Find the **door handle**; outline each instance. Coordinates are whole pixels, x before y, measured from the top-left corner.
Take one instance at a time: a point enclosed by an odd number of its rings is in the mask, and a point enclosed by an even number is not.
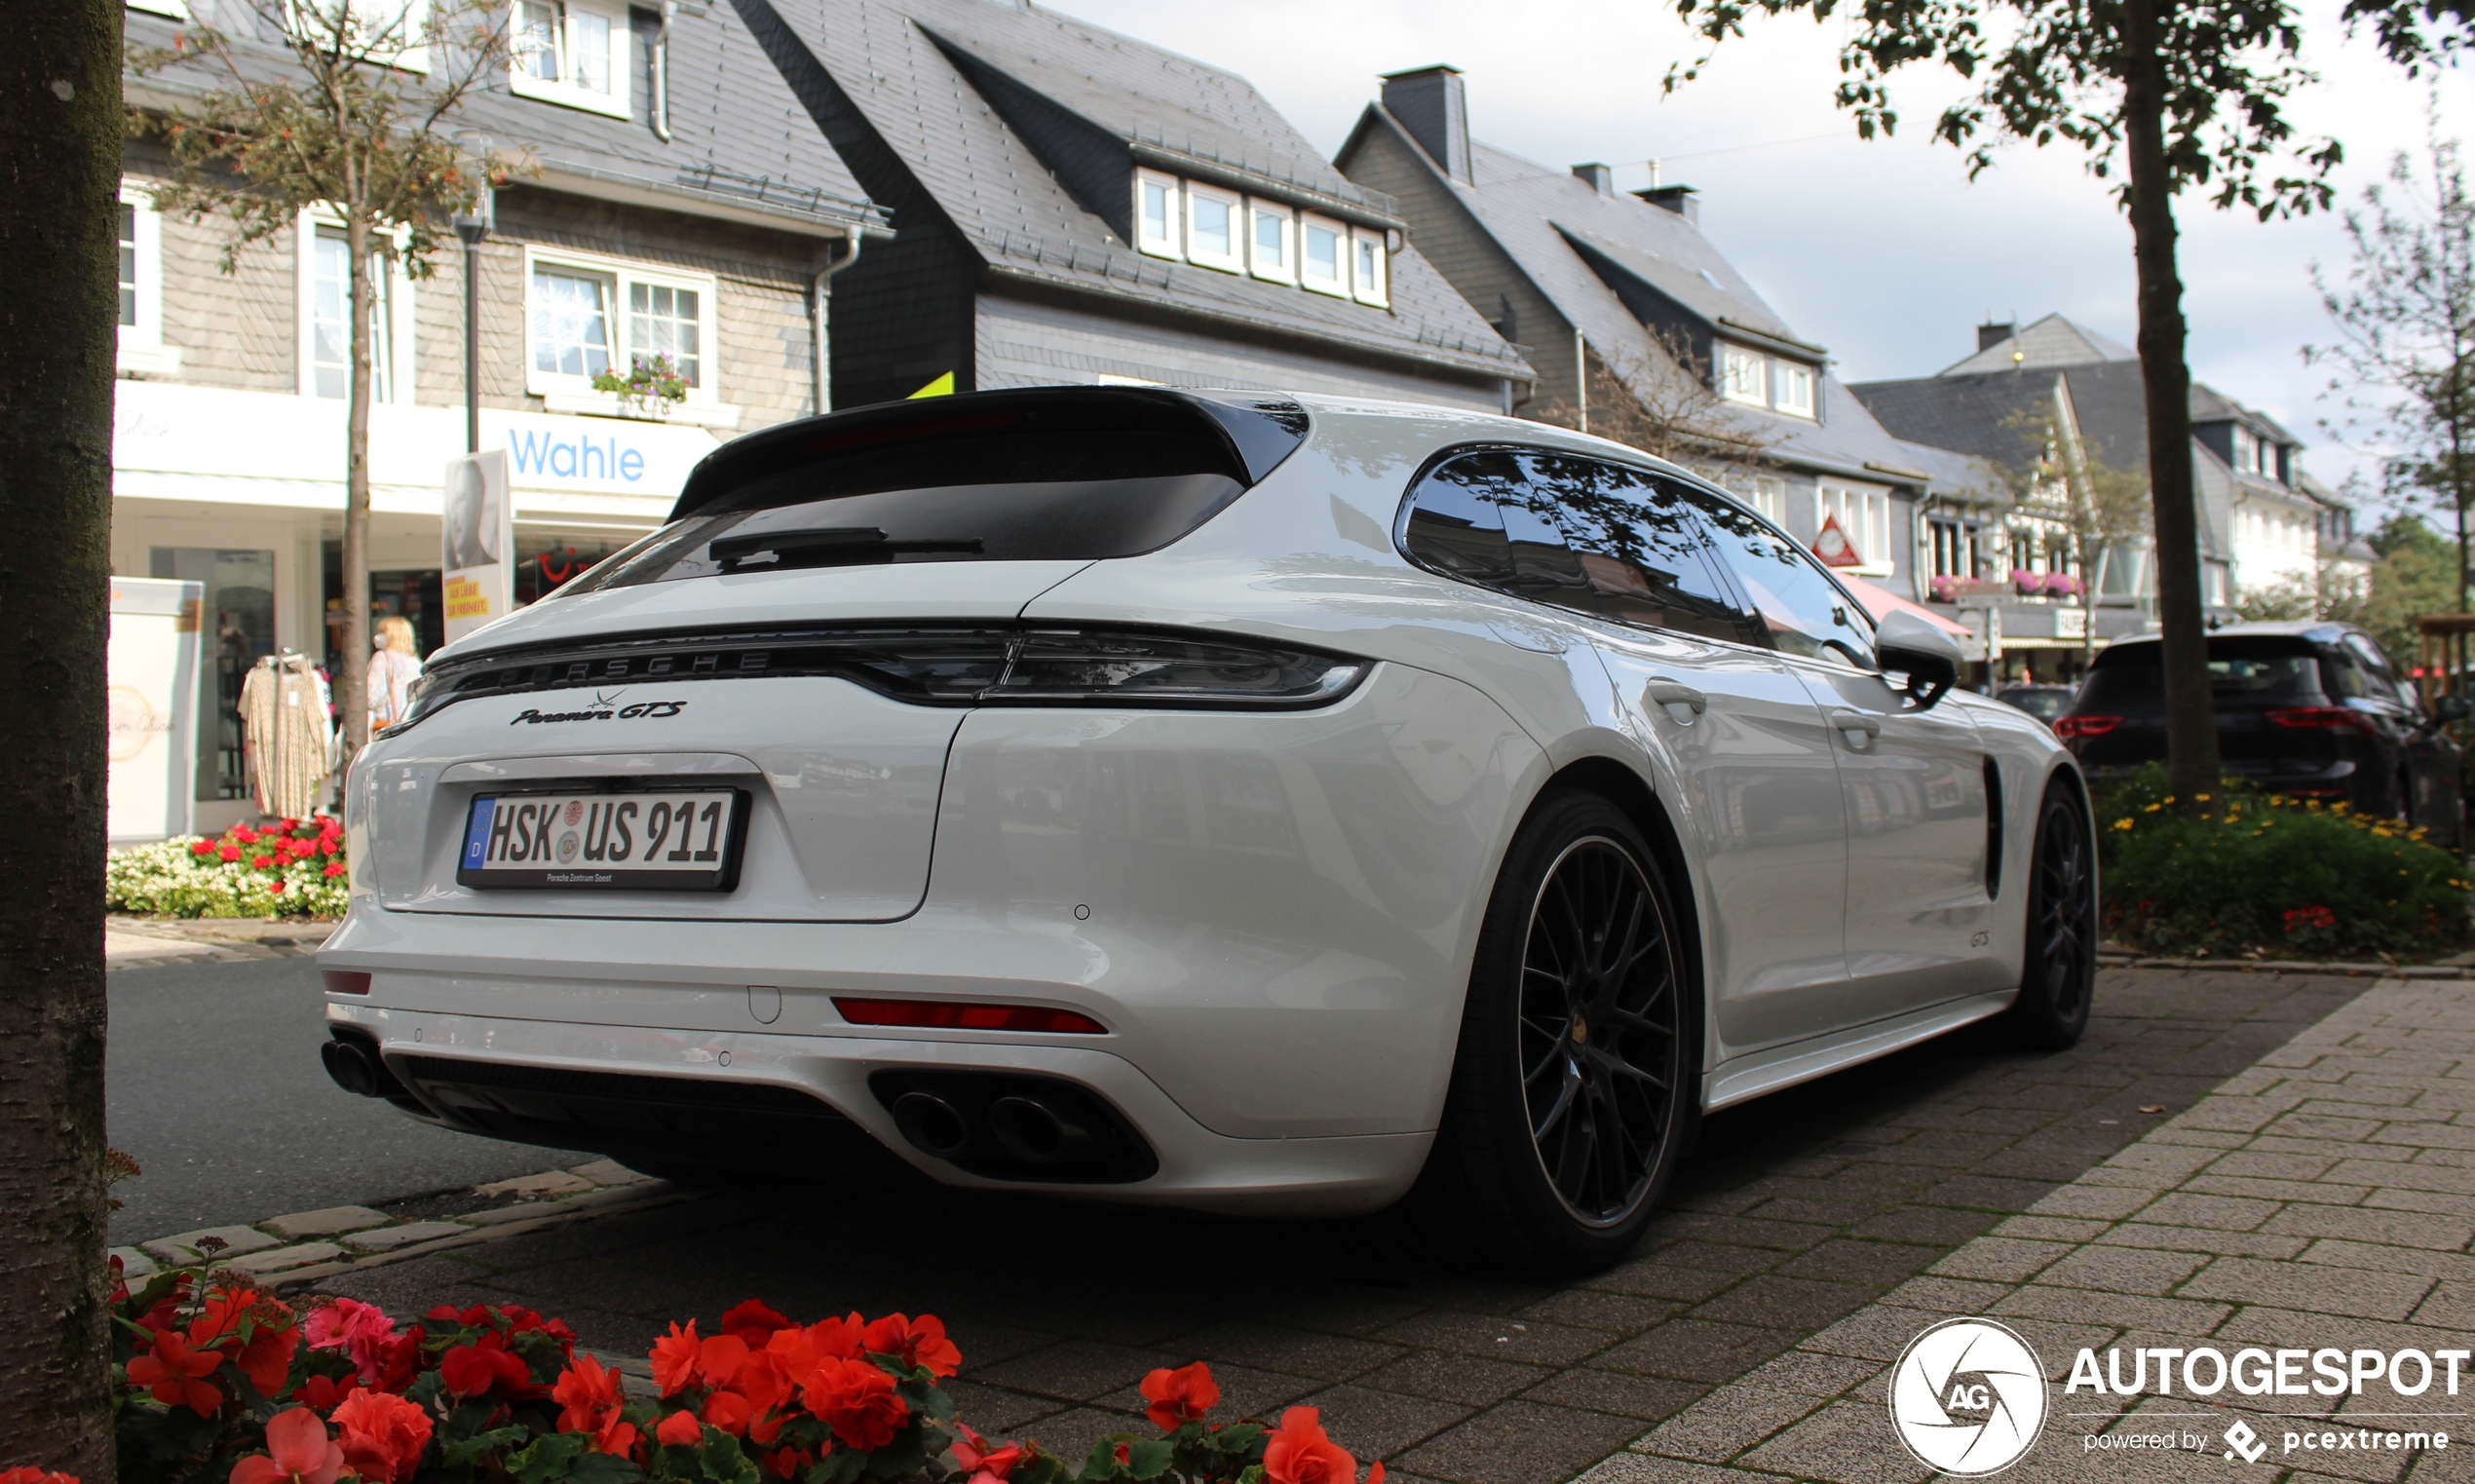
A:
[[[1831,726],[1844,734],[1861,734],[1868,740],[1878,738],[1882,730],[1881,720],[1873,716],[1847,709],[1839,709],[1832,712],[1829,718]]]
[[[1703,692],[1663,677],[1654,677],[1645,685],[1644,696],[1651,704],[1667,708],[1672,719],[1680,725],[1692,725],[1692,719],[1705,713],[1708,700]],[[1679,714],[1678,707],[1684,708],[1691,715]]]

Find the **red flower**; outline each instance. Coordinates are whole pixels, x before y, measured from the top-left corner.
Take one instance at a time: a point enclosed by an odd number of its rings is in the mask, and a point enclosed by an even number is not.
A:
[[[669,1397],[696,1382],[696,1362],[700,1348],[695,1321],[690,1320],[684,1331],[674,1320],[667,1335],[657,1340],[650,1352],[653,1375],[663,1397]]]
[[[246,1288],[218,1288],[205,1299],[200,1317],[191,1326],[188,1339],[193,1347],[211,1347],[230,1357],[262,1396],[275,1397],[287,1378],[300,1336],[289,1310],[267,1296]],[[246,1345],[240,1338],[240,1330],[247,1320],[251,1334]]]
[[[702,1415],[703,1422],[735,1436],[744,1436],[755,1412],[746,1397],[734,1390],[716,1390],[710,1394]]]
[[[724,1332],[738,1337],[753,1349],[763,1348],[774,1332],[799,1328],[794,1321],[757,1300],[751,1298],[727,1311],[722,1317],[721,1327]]]
[[[865,1327],[863,1345],[868,1351],[895,1356],[907,1368],[925,1365],[933,1375],[942,1378],[954,1376],[959,1368],[960,1352],[947,1338],[941,1321],[932,1315],[923,1315],[915,1320],[897,1313]]]
[[[421,1332],[417,1327],[399,1338],[393,1320],[378,1307],[345,1297],[312,1308],[301,1326],[313,1350],[341,1350],[354,1364],[362,1384],[382,1389],[400,1389],[416,1371]]]
[[[965,1425],[956,1423],[963,1438],[950,1446],[957,1469],[969,1475],[966,1484],[1003,1484],[1014,1466],[1030,1455],[1030,1450],[1019,1444],[1008,1444],[993,1449],[986,1439]]]
[[[891,1443],[899,1432],[908,1415],[907,1403],[895,1392],[892,1377],[871,1361],[828,1358],[821,1361],[803,1383],[802,1395],[807,1409],[829,1427],[844,1445],[862,1452],[872,1452]]]
[[[1201,1419],[1221,1398],[1207,1365],[1199,1361],[1178,1369],[1157,1369],[1149,1373],[1140,1384],[1140,1392],[1147,1402],[1147,1416],[1161,1431],[1174,1431],[1181,1424]]]
[[[433,1433],[433,1422],[421,1407],[399,1394],[364,1389],[354,1392],[335,1408],[333,1420],[340,1432],[341,1449],[350,1468],[367,1484],[408,1484]]]
[[[240,850],[238,846],[226,844],[218,847],[217,852],[220,859],[227,862],[237,861],[240,857]]]
[[[336,1406],[361,1388],[362,1382],[358,1375],[349,1376],[338,1382],[323,1375],[312,1375],[290,1399],[307,1405],[323,1416],[330,1414]]]
[[[552,1397],[563,1407],[557,1424],[561,1432],[591,1432],[597,1451],[622,1458],[632,1457],[640,1437],[636,1428],[625,1421],[620,1399],[619,1376],[589,1355],[575,1358],[559,1378]]]
[[[324,874],[330,878],[346,874],[348,867],[344,862],[334,861],[324,865]]]
[[[277,880],[269,885],[270,894],[279,894],[285,891],[286,883],[281,880]]]
[[[443,1352],[438,1367],[441,1383],[450,1393],[460,1397],[478,1397],[500,1388],[514,1391],[530,1388],[533,1376],[525,1360],[506,1348],[504,1338],[492,1332],[479,1344],[455,1347]]]
[[[186,1404],[200,1417],[210,1417],[224,1400],[222,1391],[204,1381],[221,1365],[222,1353],[211,1350],[193,1351],[184,1335],[173,1329],[152,1330],[150,1351],[133,1356],[126,1367],[129,1383],[148,1389],[155,1399],[169,1406]]]
[[[269,1454],[242,1459],[231,1471],[228,1484],[333,1484],[346,1464],[344,1452],[329,1436],[325,1426],[307,1408],[294,1408],[277,1413],[264,1427]]]
[[[253,868],[264,869],[274,864],[274,859],[273,856],[260,855],[252,856],[250,862]]]
[[[759,1460],[766,1470],[784,1480],[791,1479],[815,1465],[817,1455],[810,1449],[785,1447],[764,1454]]]
[[[1284,1413],[1280,1427],[1269,1434],[1263,1465],[1266,1484],[1356,1484],[1356,1463],[1351,1455],[1332,1442],[1319,1424],[1317,1409],[1293,1406]],[[1377,1461],[1365,1484],[1381,1484],[1385,1466]]]
[[[191,843],[190,848],[194,855],[205,856],[213,854],[217,848],[213,842],[201,838]],[[27,1470],[12,1470],[7,1474],[0,1474],[0,1481]]]
[[[287,818],[281,820],[281,831],[287,834],[298,828],[300,822],[298,818]]]
[[[248,825],[235,825],[230,832],[230,838],[243,844],[254,843],[259,837],[258,832]]]
[[[21,1466],[0,1472],[0,1484],[81,1484],[75,1475],[46,1470],[31,1466]]]
[[[704,1338],[700,1345],[696,1365],[697,1376],[708,1387],[722,1388],[731,1386],[749,1358],[749,1346],[735,1336],[724,1334]]]
[[[662,1421],[654,1433],[658,1442],[666,1446],[693,1446],[702,1441],[703,1429],[696,1416],[691,1411],[681,1410],[670,1414]]]

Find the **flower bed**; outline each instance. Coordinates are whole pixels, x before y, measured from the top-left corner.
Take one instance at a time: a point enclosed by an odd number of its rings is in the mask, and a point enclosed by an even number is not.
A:
[[[236,825],[217,838],[179,836],[114,854],[106,859],[106,904],[115,910],[187,918],[269,918],[287,915],[341,917],[348,903],[346,850],[341,824],[329,816],[263,826]]]
[[[2430,954],[2450,951],[2464,942],[2469,925],[2469,881],[2461,861],[2397,821],[2362,816],[2345,805],[2262,794],[2239,786],[2181,803],[2165,789],[2162,770],[2151,767],[2100,797],[2097,803],[2105,922],[2109,934],[2144,951],[2171,954],[2263,955],[2298,959],[2365,954]]]
[[[1026,1442],[992,1442],[959,1421],[940,1383],[956,1375],[962,1356],[934,1316],[841,1317],[802,1325],[752,1299],[727,1312],[711,1334],[674,1323],[649,1353],[659,1402],[630,1398],[618,1372],[576,1352],[568,1326],[518,1307],[438,1308],[411,1326],[353,1299],[320,1297],[299,1311],[236,1275],[172,1270],[114,1295],[115,1416],[121,1484],[857,1484],[867,1479],[999,1484],[1169,1480],[1181,1484],[1358,1484],[1357,1463],[1325,1434],[1314,1408],[1289,1408],[1279,1425],[1205,1422],[1220,1396],[1206,1365],[1152,1371],[1140,1388],[1159,1437],[1124,1431],[1102,1439],[1078,1467]],[[0,1484],[76,1484],[27,1469]],[[1364,1484],[1380,1484],[1385,1468],[1375,1463]]]

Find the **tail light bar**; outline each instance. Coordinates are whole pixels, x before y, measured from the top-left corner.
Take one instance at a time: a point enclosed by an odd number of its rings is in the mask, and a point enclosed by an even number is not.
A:
[[[957,1002],[876,999],[835,996],[832,1002],[847,1022],[859,1025],[946,1029],[1022,1031],[1075,1034],[1106,1034],[1106,1027],[1090,1017],[1073,1011],[1043,1007]]]
[[[2282,727],[2307,729],[2371,730],[2370,718],[2365,713],[2342,706],[2268,709],[2263,713],[2269,722]]]
[[[2056,719],[2051,728],[2059,738],[2084,738],[2102,736],[2115,729],[2125,719],[2120,716],[2087,715],[2067,715]]]
[[[1136,628],[1062,627],[922,627],[798,628],[628,636],[452,659],[432,666],[418,683],[404,728],[460,700],[565,689],[782,675],[829,675],[854,681],[897,701],[928,705],[1063,705],[1239,709],[1298,709],[1326,705],[1351,692],[1372,666],[1365,660],[1243,639]]]

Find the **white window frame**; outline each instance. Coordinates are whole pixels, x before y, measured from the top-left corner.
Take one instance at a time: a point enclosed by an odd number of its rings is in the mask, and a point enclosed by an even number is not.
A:
[[[1297,284],[1298,238],[1296,212],[1284,204],[1257,199],[1248,199],[1245,216],[1246,222],[1245,250],[1250,271],[1257,279],[1289,285]],[[1281,259],[1276,263],[1267,261],[1260,253],[1258,235],[1259,226],[1266,218],[1277,221]]]
[[[1311,213],[1301,213],[1297,236],[1299,285],[1307,290],[1344,298],[1351,297],[1350,228],[1344,222]],[[1329,280],[1318,279],[1310,273],[1309,237],[1318,231],[1333,234],[1336,243],[1335,255],[1336,276]]]
[[[414,287],[400,259],[379,258],[376,264],[388,275],[383,288],[388,316],[388,361],[383,368],[373,362],[373,372],[384,376],[385,397],[375,399],[395,405],[414,402],[415,346]],[[296,388],[301,396],[316,399],[315,334],[316,243],[319,227],[343,230],[342,216],[322,207],[302,210],[295,222]],[[409,234],[400,230],[393,235],[399,248],[405,245]],[[349,402],[349,384],[343,400]]]
[[[561,77],[554,81],[534,77],[524,69],[525,53],[519,48],[510,56],[510,90],[518,95],[624,119],[631,118],[632,67],[632,37],[628,5],[607,0],[554,0],[560,7],[562,31],[557,41]],[[570,17],[579,12],[600,16],[610,23],[610,56],[607,61],[613,90],[606,94],[584,88],[566,80],[573,74],[574,39]]]
[[[1137,169],[1133,187],[1133,212],[1134,244],[1138,251],[1151,255],[1183,261],[1183,192],[1178,177],[1156,171]],[[1163,195],[1163,231],[1153,233],[1146,210],[1146,187],[1159,189]]]
[[[1185,188],[1186,259],[1196,265],[1235,274],[1245,273],[1245,233],[1248,221],[1243,198],[1237,193],[1198,182],[1187,182]],[[1229,250],[1223,252],[1204,247],[1196,231],[1198,203],[1218,204],[1226,209],[1229,231]]]
[[[1814,492],[1814,526],[1817,541],[1824,520],[1834,514],[1864,562],[1843,570],[1866,577],[1893,576],[1895,569],[1890,492],[1887,488],[1836,481],[1817,482]]]
[[[125,0],[125,5],[129,9],[184,20],[191,19],[184,0]]]
[[[1352,295],[1357,302],[1376,307],[1389,307],[1389,272],[1388,233],[1380,230],[1352,227],[1349,237],[1350,255],[1349,272]]]
[[[1786,481],[1775,476],[1753,476],[1748,482],[1749,486],[1742,497],[1747,505],[1774,525],[1785,527]]]
[[[540,370],[536,364],[532,293],[535,270],[542,267],[599,277],[610,285],[606,311],[610,322],[612,370],[625,372],[636,352],[629,342],[629,287],[637,283],[693,291],[699,295],[700,384],[689,387],[685,402],[672,411],[672,418],[702,425],[736,426],[739,409],[722,404],[718,385],[718,281],[714,276],[595,255],[527,246],[523,269],[525,340],[523,352],[527,393],[544,398],[549,411],[619,415],[618,400],[611,394],[593,391],[590,377]]]
[[[1814,417],[1814,391],[1817,378],[1812,368],[1802,363],[1775,358],[1771,363],[1774,409],[1785,414],[1810,419]],[[1802,399],[1792,399],[1788,394],[1789,388],[1802,389]]]
[[[1757,351],[1721,340],[1718,344],[1717,390],[1725,400],[1768,407],[1770,400],[1767,378],[1767,358]]]
[[[286,0],[287,17],[296,17],[302,4],[342,6],[363,15],[383,16],[382,26],[400,25],[410,44],[390,55],[372,51],[371,59],[399,70],[425,73],[431,70],[428,48],[431,0]],[[185,0],[170,0],[171,5],[183,5]]]
[[[160,213],[154,209],[148,190],[142,185],[124,178],[119,191],[118,202],[133,209],[134,324],[117,325],[117,370],[144,374],[171,374],[180,369],[181,349],[163,343],[163,268]]]

